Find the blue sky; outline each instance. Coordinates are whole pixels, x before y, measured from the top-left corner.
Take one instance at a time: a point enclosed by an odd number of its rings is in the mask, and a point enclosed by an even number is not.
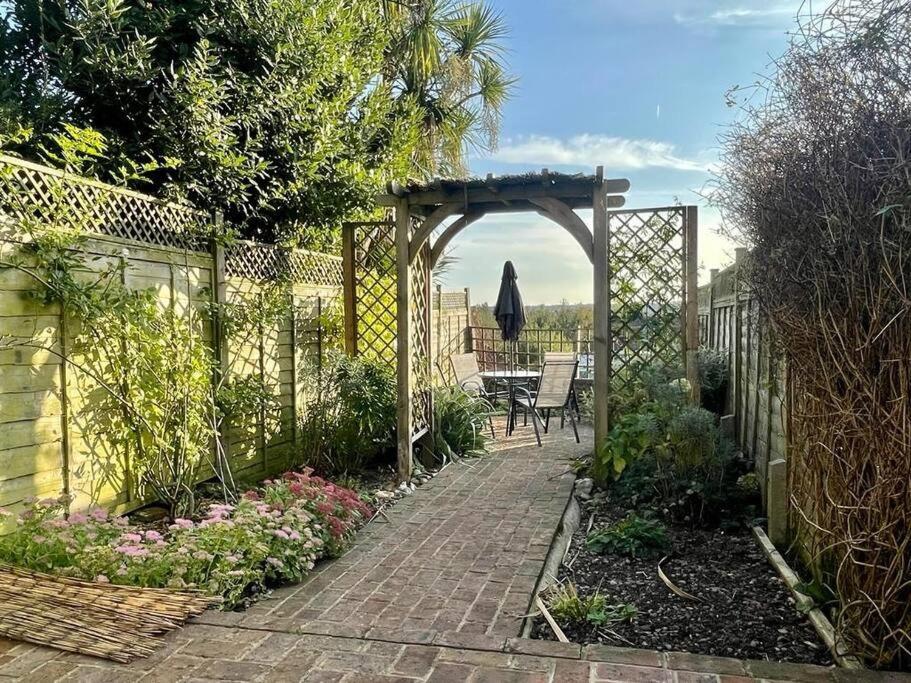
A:
[[[784,49],[802,0],[490,0],[504,15],[511,30],[508,60],[519,81],[515,95],[505,108],[498,151],[470,161],[475,175],[512,173],[547,168],[555,171],[592,173],[596,165],[604,164],[606,176],[630,178],[627,207],[664,206],[678,201],[700,205],[700,259],[706,280],[708,268],[726,265],[733,259],[733,245],[715,232],[721,219],[697,194],[709,178],[708,167],[718,160],[718,136],[736,113],[725,105],[725,92],[733,85],[750,85]],[[591,302],[591,272],[589,263],[569,234],[534,213],[488,216],[459,235],[452,244],[459,261],[446,277],[444,288],[471,287],[474,302],[494,300],[502,262],[512,258],[517,268],[526,303]],[[581,214],[590,225],[590,211]]]

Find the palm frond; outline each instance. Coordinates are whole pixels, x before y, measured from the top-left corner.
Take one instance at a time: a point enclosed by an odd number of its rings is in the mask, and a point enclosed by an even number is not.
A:
[[[454,55],[459,58],[476,60],[496,59],[503,55],[504,49],[501,41],[508,36],[508,29],[502,14],[483,2],[469,2],[456,7],[442,22],[442,26],[454,46]]]

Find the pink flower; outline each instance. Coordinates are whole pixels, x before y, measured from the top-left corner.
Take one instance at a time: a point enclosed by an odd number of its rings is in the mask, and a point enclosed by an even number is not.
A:
[[[121,540],[130,542],[135,543],[140,543],[142,540],[142,536],[138,533],[134,533],[125,533],[121,536]]]
[[[102,583],[108,583],[110,582],[108,578],[108,577],[103,574],[98,574],[94,579],[95,582]]]
[[[182,518],[176,518],[172,526],[181,529],[189,529],[194,527],[194,524],[191,520]]]
[[[89,512],[94,520],[101,522],[108,520],[108,513],[104,508],[95,507]]]
[[[149,552],[147,548],[131,545],[121,545],[116,547],[115,546],[115,551],[130,557],[142,557],[147,556]]]
[[[56,498],[47,498],[39,501],[37,505],[48,508],[55,507],[59,504]]]
[[[75,524],[77,525],[86,523],[88,521],[88,517],[82,513],[76,512],[69,515],[69,520],[70,524]]]
[[[145,532],[145,539],[148,541],[161,541],[163,538],[161,534],[157,531],[153,530],[149,530]]]
[[[289,539],[289,534],[282,529],[278,529],[273,532],[273,534],[277,537],[283,539]]]

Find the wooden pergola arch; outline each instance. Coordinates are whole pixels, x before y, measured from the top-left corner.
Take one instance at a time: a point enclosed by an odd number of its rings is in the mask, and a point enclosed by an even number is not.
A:
[[[397,286],[397,397],[398,472],[402,481],[410,478],[412,466],[412,446],[415,434],[412,428],[413,358],[411,323],[412,269],[419,254],[429,255],[431,270],[456,234],[484,216],[494,213],[533,212],[548,218],[566,230],[578,242],[593,266],[593,295],[594,411],[595,443],[601,443],[609,430],[607,404],[611,347],[610,338],[610,300],[608,262],[608,209],[621,207],[631,183],[625,179],[604,179],[602,166],[592,175],[569,175],[553,173],[545,169],[538,173],[456,181],[440,179],[428,184],[403,186],[393,184],[377,200],[379,205],[392,208],[394,213]],[[593,223],[591,231],[577,213],[576,209],[593,209]],[[431,244],[432,234],[453,216],[454,220]]]

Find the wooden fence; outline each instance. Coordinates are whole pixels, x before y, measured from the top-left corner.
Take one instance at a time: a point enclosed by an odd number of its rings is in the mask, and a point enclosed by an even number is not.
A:
[[[465,351],[467,340],[467,330],[471,324],[470,315],[470,292],[468,287],[461,291],[444,292],[439,285],[434,288],[431,298],[431,359],[437,367],[447,368],[448,356]]]
[[[214,219],[186,205],[168,202],[7,157],[0,157],[4,183],[0,188],[0,261],[21,253],[21,232],[15,228],[20,220],[78,225],[90,235],[81,248],[91,269],[98,272],[117,261],[125,264],[123,285],[136,290],[153,290],[160,305],[199,322],[199,338],[207,344],[229,379],[258,374],[275,397],[276,409],[264,409],[228,427],[224,441],[235,477],[247,479],[278,471],[292,458],[299,438],[296,416],[328,347],[340,345],[340,330],[323,326],[326,311],[337,305],[341,292],[341,257],[244,242],[225,248],[198,238],[200,228]],[[36,282],[25,271],[0,267],[0,507],[16,508],[26,499],[67,493],[75,497],[75,507],[99,504],[123,511],[143,503],[131,478],[128,455],[107,438],[93,409],[93,383],[71,362],[64,361],[75,338],[59,308],[30,297]],[[205,312],[214,303],[252,306],[257,294],[277,285],[288,295],[290,312],[279,323],[225,335]],[[15,346],[15,342],[34,338],[42,348]]]
[[[761,320],[758,303],[743,284],[742,272],[747,266],[748,255],[745,249],[738,249],[735,264],[723,270],[711,270],[711,281],[698,290],[700,345],[728,354],[728,378],[725,411],[734,416],[734,435],[738,445],[744,453],[753,459],[761,488],[764,508],[769,516],[769,531],[776,543],[784,541],[787,533],[786,475],[787,453],[786,369],[775,349],[774,339],[767,325]]]

